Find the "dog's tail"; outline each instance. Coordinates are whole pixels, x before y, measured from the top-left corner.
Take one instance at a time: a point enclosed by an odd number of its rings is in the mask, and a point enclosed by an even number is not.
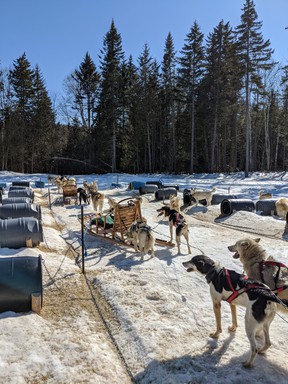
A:
[[[264,295],[268,300],[275,302],[275,303],[280,305],[283,309],[288,310],[288,300],[284,299],[281,299],[277,296],[271,291],[269,290],[264,290],[266,291]]]
[[[288,300],[282,299],[280,299],[267,285],[267,288],[263,287],[252,288],[252,289],[257,295],[261,296],[267,300],[267,301],[271,301],[276,303],[282,306],[286,309],[288,310]]]

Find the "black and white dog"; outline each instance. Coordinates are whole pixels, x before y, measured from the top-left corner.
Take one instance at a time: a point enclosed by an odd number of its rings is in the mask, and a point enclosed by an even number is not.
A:
[[[191,253],[189,242],[189,227],[183,215],[182,215],[177,211],[167,206],[163,206],[159,209],[157,209],[158,215],[159,216],[163,215],[164,213],[164,217],[168,217],[170,230],[170,240],[172,243],[173,237],[173,226],[176,227],[176,241],[178,249],[178,254],[180,254],[180,250],[181,236],[183,235],[186,240],[189,254]]]
[[[257,353],[264,353],[271,345],[269,334],[269,328],[276,312],[276,303],[286,306],[288,302],[281,301],[269,288],[268,286],[258,281],[251,279],[232,270],[226,269],[216,264],[213,260],[206,256],[202,255],[195,256],[189,261],[182,263],[188,272],[197,271],[204,275],[210,287],[210,291],[216,322],[217,330],[209,335],[213,338],[218,338],[222,331],[221,324],[221,301],[224,300],[230,303],[232,318],[232,324],[229,328],[230,332],[235,332],[237,327],[237,318],[236,305],[238,305],[246,307],[245,322],[245,330],[250,343],[250,349],[251,353],[249,359],[243,363],[243,367],[252,367]],[[264,334],[264,346],[260,348],[256,346],[256,336],[261,330]]]
[[[90,197],[86,191],[82,188],[78,188],[77,191],[79,199],[79,203],[81,206],[82,202],[82,199],[85,204],[87,203],[88,205],[90,202]]]

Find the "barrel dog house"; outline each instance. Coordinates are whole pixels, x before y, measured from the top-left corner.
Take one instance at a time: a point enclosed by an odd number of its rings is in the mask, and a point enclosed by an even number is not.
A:
[[[8,198],[13,197],[27,197],[31,199],[33,202],[34,198],[34,192],[30,189],[15,189],[17,190],[8,191]]]
[[[27,312],[32,310],[39,314],[42,307],[43,296],[42,273],[42,262],[40,254],[38,257],[29,256],[7,257],[0,257],[0,312],[12,311],[15,312]]]
[[[256,212],[259,212],[261,215],[266,216],[272,215],[276,214],[276,205],[277,199],[264,199],[256,202]]]
[[[214,205],[221,204],[222,201],[226,199],[237,199],[237,197],[236,195],[228,194],[223,194],[215,193],[212,195],[212,199],[211,204]]]
[[[147,184],[145,185],[143,185],[139,187],[139,191],[140,195],[146,194],[149,193],[153,193],[159,189],[158,186],[159,185]]]
[[[30,203],[30,204],[32,203],[32,199],[27,197],[9,197],[11,198],[6,198],[2,200],[2,205],[11,204],[17,204],[26,203],[26,204]]]
[[[43,240],[43,231],[41,221],[33,217],[23,217],[19,218],[16,218],[0,220],[0,249],[5,247],[10,248],[33,247],[39,245]]]
[[[170,195],[174,195],[177,196],[177,189],[173,187],[169,188],[165,188],[159,189],[155,192],[155,198],[158,200],[166,199],[170,197]]]
[[[7,204],[0,206],[0,219],[16,218],[25,217],[32,217],[36,218],[40,220],[41,218],[41,207],[35,204],[27,203],[15,203],[13,204]]]
[[[10,186],[9,189],[9,191],[20,190],[30,190],[30,189],[29,187],[21,186]]]
[[[13,181],[12,184],[12,186],[18,186],[29,187],[31,186],[29,181]]]
[[[220,208],[221,210],[221,214],[227,216],[231,215],[234,211],[249,211],[251,212],[255,210],[255,205],[253,201],[249,199],[226,199],[221,202]]]

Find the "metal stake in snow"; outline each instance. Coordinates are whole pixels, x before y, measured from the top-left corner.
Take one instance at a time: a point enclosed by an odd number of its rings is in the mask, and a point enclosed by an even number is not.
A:
[[[85,274],[85,270],[84,261],[85,250],[84,247],[85,247],[84,242],[84,213],[83,205],[81,205],[81,234],[82,250],[82,273]]]

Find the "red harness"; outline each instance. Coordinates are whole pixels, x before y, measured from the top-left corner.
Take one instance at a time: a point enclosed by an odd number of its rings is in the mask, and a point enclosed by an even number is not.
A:
[[[254,284],[250,284],[245,287],[241,288],[237,290],[233,287],[229,273],[229,270],[225,269],[225,273],[229,286],[233,293],[230,295],[228,299],[225,300],[229,303],[230,303],[239,296],[243,293],[253,288],[258,288],[265,289],[269,290],[269,288],[263,287],[264,286],[256,283]],[[247,276],[242,277],[247,280],[249,277]]]
[[[265,265],[270,266],[275,266],[279,267],[274,279],[275,283],[276,287],[277,285],[276,283],[279,277],[281,267],[286,268],[288,269],[288,268],[285,264],[278,262],[270,260],[265,260],[267,261],[262,260],[264,261],[259,262],[259,269],[261,277],[262,282],[264,282],[264,269]],[[288,288],[288,285],[284,285],[281,287],[276,289],[272,291],[277,294],[278,293]]]

